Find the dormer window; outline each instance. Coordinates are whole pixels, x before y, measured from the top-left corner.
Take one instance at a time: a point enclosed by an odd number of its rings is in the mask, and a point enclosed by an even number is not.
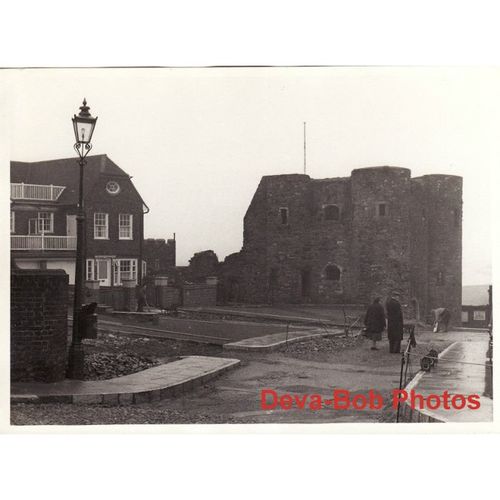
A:
[[[338,221],[340,218],[340,210],[338,206],[336,205],[330,204],[332,205],[326,205],[323,207],[324,213],[324,218],[325,220],[329,220]]]
[[[288,224],[288,208],[284,207],[283,207],[279,209],[279,211],[280,221],[282,225],[284,225]]]

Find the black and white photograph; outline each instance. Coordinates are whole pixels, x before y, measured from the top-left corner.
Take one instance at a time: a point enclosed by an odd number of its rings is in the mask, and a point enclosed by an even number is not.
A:
[[[497,140],[498,70],[473,67],[357,67],[68,68],[5,70],[10,164],[10,425],[18,429],[27,426],[266,424],[360,424],[493,423],[493,346],[491,217],[492,145]]]

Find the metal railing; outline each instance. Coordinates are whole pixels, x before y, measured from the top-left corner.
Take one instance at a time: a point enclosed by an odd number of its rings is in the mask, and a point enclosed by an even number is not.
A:
[[[11,237],[11,250],[76,250],[76,237],[68,236],[58,236],[36,235],[16,235]]]
[[[11,199],[45,200],[48,201],[56,201],[64,190],[65,186],[44,185],[40,185],[20,183],[11,183]]]

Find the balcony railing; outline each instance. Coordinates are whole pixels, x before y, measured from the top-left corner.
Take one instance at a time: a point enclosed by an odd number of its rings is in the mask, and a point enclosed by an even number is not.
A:
[[[56,201],[64,190],[64,186],[45,185],[41,185],[18,183],[11,183],[11,199],[41,200],[48,201]]]
[[[11,237],[11,250],[76,250],[76,237],[68,236],[58,236],[36,235],[16,235]]]

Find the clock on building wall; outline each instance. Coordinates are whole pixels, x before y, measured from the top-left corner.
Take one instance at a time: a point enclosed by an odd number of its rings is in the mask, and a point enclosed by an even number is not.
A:
[[[106,191],[110,194],[116,195],[117,194],[120,192],[120,188],[119,184],[115,181],[109,181],[106,185]]]

